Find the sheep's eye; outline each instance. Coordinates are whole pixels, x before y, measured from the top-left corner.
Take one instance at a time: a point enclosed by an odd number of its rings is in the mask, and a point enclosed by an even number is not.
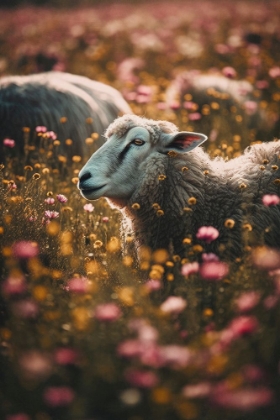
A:
[[[133,144],[138,145],[136,146],[140,146],[144,144],[145,142],[142,140],[137,138],[133,140],[132,143]]]

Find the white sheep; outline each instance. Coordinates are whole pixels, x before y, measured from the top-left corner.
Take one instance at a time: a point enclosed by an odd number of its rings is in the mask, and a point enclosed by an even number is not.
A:
[[[202,134],[190,132],[178,132],[177,127],[170,122],[149,120],[132,115],[124,115],[113,122],[106,131],[107,141],[89,160],[81,170],[79,176],[79,188],[83,197],[91,201],[105,196],[111,205],[120,208],[125,220],[129,220],[136,238],[137,247],[146,246],[153,250],[163,248],[181,256],[184,256],[186,237],[192,239],[192,244],[201,244],[206,252],[235,256],[242,253],[244,242],[242,242],[243,233],[254,244],[267,244],[274,247],[280,247],[280,213],[278,205],[268,207],[263,204],[262,197],[267,194],[278,194],[280,186],[280,170],[279,165],[280,141],[259,144],[249,147],[242,156],[226,162],[219,158],[211,160],[199,145],[206,141],[207,137]],[[201,226],[212,226],[220,232],[218,238],[210,243],[195,238],[198,230]]]
[[[0,157],[4,154],[3,139],[8,138],[15,140],[17,149],[22,150],[24,144],[23,127],[30,127],[32,137],[36,126],[46,126],[48,130],[54,131],[61,142],[61,151],[65,150],[64,141],[70,138],[73,142],[71,150],[72,155],[76,154],[85,155],[85,139],[95,132],[99,134],[100,140],[95,144],[99,146],[105,142],[100,136],[112,121],[121,114],[131,112],[130,107],[116,89],[102,83],[94,81],[82,76],[59,72],[48,72],[44,73],[25,76],[8,76],[0,79]]]
[[[179,73],[166,90],[166,102],[168,107],[175,109],[183,110],[188,113],[189,123],[195,127],[199,126],[199,129],[208,133],[210,141],[223,142],[228,138],[228,133],[241,136],[241,141],[244,148],[253,140],[258,140],[267,141],[280,134],[279,129],[275,123],[277,119],[273,112],[266,112],[264,108],[260,106],[262,98],[261,91],[257,91],[255,87],[246,80],[235,80],[225,76],[218,72],[212,72],[204,73],[198,70],[192,70]]]

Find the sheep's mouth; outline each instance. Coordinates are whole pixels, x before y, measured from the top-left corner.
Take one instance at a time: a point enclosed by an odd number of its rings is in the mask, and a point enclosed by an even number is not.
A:
[[[99,191],[107,185],[105,184],[100,186],[89,188],[81,188],[80,186],[80,190],[83,196],[88,197],[94,195],[95,195],[95,193]]]

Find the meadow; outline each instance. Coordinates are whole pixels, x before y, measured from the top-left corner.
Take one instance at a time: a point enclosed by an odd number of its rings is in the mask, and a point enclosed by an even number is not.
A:
[[[279,393],[280,389],[280,250],[253,246],[254,227],[243,221],[244,252],[240,257],[220,263],[204,255],[204,263],[212,265],[211,275],[203,272],[197,261],[201,261],[203,246],[193,246],[190,236],[185,239],[185,258],[169,254],[164,250],[146,251],[139,262],[133,248],[134,236],[126,237],[127,254],[123,254],[120,233],[120,213],[102,199],[91,204],[81,197],[77,188],[78,174],[86,159],[69,154],[61,155],[56,148],[67,139],[52,139],[23,126],[26,140],[24,155],[17,153],[16,144],[6,142],[5,157],[0,167],[0,311],[0,418],[4,420],[246,420],[276,420],[280,415]],[[237,109],[229,110],[233,115],[230,125],[223,126],[222,105],[217,98],[206,107],[198,109],[189,97],[172,109],[166,106],[165,91],[177,75],[186,70],[220,73],[231,79],[245,79],[254,86],[253,97],[259,111],[277,126],[280,106],[280,5],[277,1],[195,2],[163,2],[136,5],[121,4],[65,9],[26,7],[0,11],[0,76],[54,70],[79,74],[109,84],[121,91],[135,113],[149,118],[170,120],[182,130],[199,131],[211,136],[205,147],[211,155],[227,158],[238,156],[252,143],[270,139],[258,137],[256,130],[246,128]],[[96,132],[85,140],[89,157],[95,149]],[[266,197],[263,205],[279,205],[279,197]],[[228,220],[228,229],[234,228],[234,221]],[[218,120],[220,131],[215,128]]]

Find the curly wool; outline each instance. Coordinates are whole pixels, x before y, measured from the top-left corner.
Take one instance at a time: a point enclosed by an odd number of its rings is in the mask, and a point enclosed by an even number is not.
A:
[[[123,210],[124,220],[124,227],[130,221],[130,228],[135,234],[137,246],[147,246],[152,249],[163,248],[168,249],[173,253],[183,256],[185,251],[183,240],[187,237],[192,239],[192,245],[199,244],[203,246],[205,252],[214,252],[225,257],[232,257],[242,255],[244,243],[255,245],[267,245],[280,248],[280,210],[279,206],[268,207],[263,204],[262,197],[266,194],[279,194],[280,164],[279,156],[280,150],[280,141],[276,141],[253,146],[247,149],[243,155],[228,162],[221,159],[211,160],[201,147],[188,153],[178,155],[174,159],[162,154],[150,157],[145,166],[145,174],[138,187]],[[212,226],[219,230],[219,237],[211,243],[206,243],[195,237],[200,226]],[[225,222],[230,219],[235,225],[230,229]],[[134,210],[132,203],[138,203],[140,207]],[[195,204],[190,204],[190,198],[195,198]],[[182,171],[182,167],[187,167],[188,171]]]
[[[167,133],[174,133],[178,131],[178,128],[172,123],[165,121],[149,119],[142,118],[135,115],[128,114],[123,116],[116,119],[108,128],[105,133],[105,137],[108,138],[114,134],[120,138],[124,136],[131,128],[138,127],[142,127],[148,130],[150,134],[151,141],[154,145],[158,141],[162,132]]]

